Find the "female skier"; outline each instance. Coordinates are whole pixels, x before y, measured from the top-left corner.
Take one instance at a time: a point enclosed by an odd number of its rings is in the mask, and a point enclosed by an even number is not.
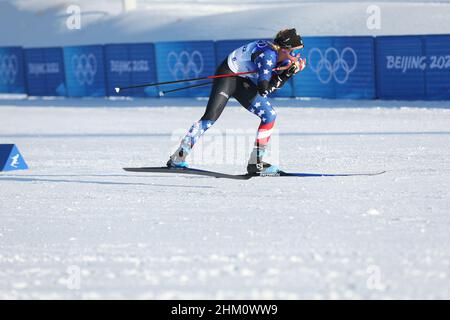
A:
[[[300,59],[300,55],[297,50],[302,49],[304,45],[301,36],[297,34],[296,29],[286,29],[278,32],[273,42],[262,40],[249,43],[233,51],[221,64],[217,69],[216,75],[252,71],[258,71],[252,74],[214,79],[212,89],[205,112],[199,121],[195,122],[182,140],[180,146],[167,162],[168,167],[184,168],[188,167],[186,157],[191,151],[194,145],[205,131],[211,127],[220,116],[230,97],[234,97],[245,108],[258,116],[261,120],[258,130],[255,144],[248,163],[247,170],[249,174],[273,174],[279,171],[278,167],[262,161],[272,132],[276,117],[276,113],[271,105],[267,96],[275,90],[281,88],[288,79],[306,67],[306,59]],[[274,71],[275,67],[279,71]]]

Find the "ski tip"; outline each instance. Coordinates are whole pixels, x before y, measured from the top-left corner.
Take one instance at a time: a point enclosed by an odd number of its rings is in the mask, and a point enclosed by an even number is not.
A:
[[[361,173],[360,175],[374,176],[383,174],[387,172],[388,171],[379,171],[377,172]]]
[[[159,91],[159,96],[162,97],[165,95],[164,91]]]
[[[120,88],[119,87],[115,87],[115,92],[118,93],[120,92]]]

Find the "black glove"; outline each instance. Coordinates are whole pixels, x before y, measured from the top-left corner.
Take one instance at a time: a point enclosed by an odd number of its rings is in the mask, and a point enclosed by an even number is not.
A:
[[[280,79],[283,79],[281,80],[286,81],[291,77],[298,72],[299,72],[299,68],[294,62],[287,70],[283,71],[284,72],[280,74]]]
[[[258,90],[261,95],[266,95],[276,90],[281,88],[285,83],[287,81],[295,74],[304,69],[306,65],[306,59],[302,59],[304,60],[300,60],[300,65],[293,63],[289,68],[284,71],[279,75],[272,76],[271,81],[262,81],[258,83]]]
[[[290,72],[288,75],[288,70],[287,70],[282,73],[282,74],[273,76],[270,81],[262,81],[258,83],[258,90],[261,95],[266,95],[271,93],[276,90],[281,88],[285,83],[294,73],[290,74]]]
[[[281,88],[284,82],[281,79],[279,75],[274,75],[276,76],[272,76],[271,80],[269,81],[266,80],[258,82],[258,90],[259,94],[263,96],[271,93],[275,90]]]

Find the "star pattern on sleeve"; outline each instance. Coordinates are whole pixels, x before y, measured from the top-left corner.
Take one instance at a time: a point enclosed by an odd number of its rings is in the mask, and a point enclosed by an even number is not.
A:
[[[276,52],[272,50],[267,48],[256,57],[255,61],[254,61],[258,71],[258,81],[270,81],[273,72],[272,70],[276,62],[277,58],[277,54]]]

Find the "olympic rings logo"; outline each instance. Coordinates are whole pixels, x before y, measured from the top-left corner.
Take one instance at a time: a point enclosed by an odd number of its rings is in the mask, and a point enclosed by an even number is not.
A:
[[[337,83],[342,84],[347,82],[351,73],[356,69],[358,63],[356,51],[349,47],[344,48],[340,53],[336,48],[330,47],[323,54],[320,49],[316,48],[311,49],[309,53],[309,60],[310,68],[317,76],[321,83],[326,84],[330,82],[333,78]]]
[[[204,65],[203,60],[202,54],[198,51],[193,51],[191,54],[184,50],[178,54],[176,52],[172,51],[168,54],[167,61],[168,68],[170,72],[175,80],[183,80],[188,79],[194,77],[199,77],[203,70]]]
[[[97,62],[96,58],[94,54],[82,54],[80,55],[73,55],[71,60],[73,73],[75,77],[80,85],[93,85],[97,71]]]
[[[14,84],[18,73],[19,64],[18,63],[18,59],[16,55],[12,55],[4,54],[5,55],[0,55],[0,82],[3,84]]]

